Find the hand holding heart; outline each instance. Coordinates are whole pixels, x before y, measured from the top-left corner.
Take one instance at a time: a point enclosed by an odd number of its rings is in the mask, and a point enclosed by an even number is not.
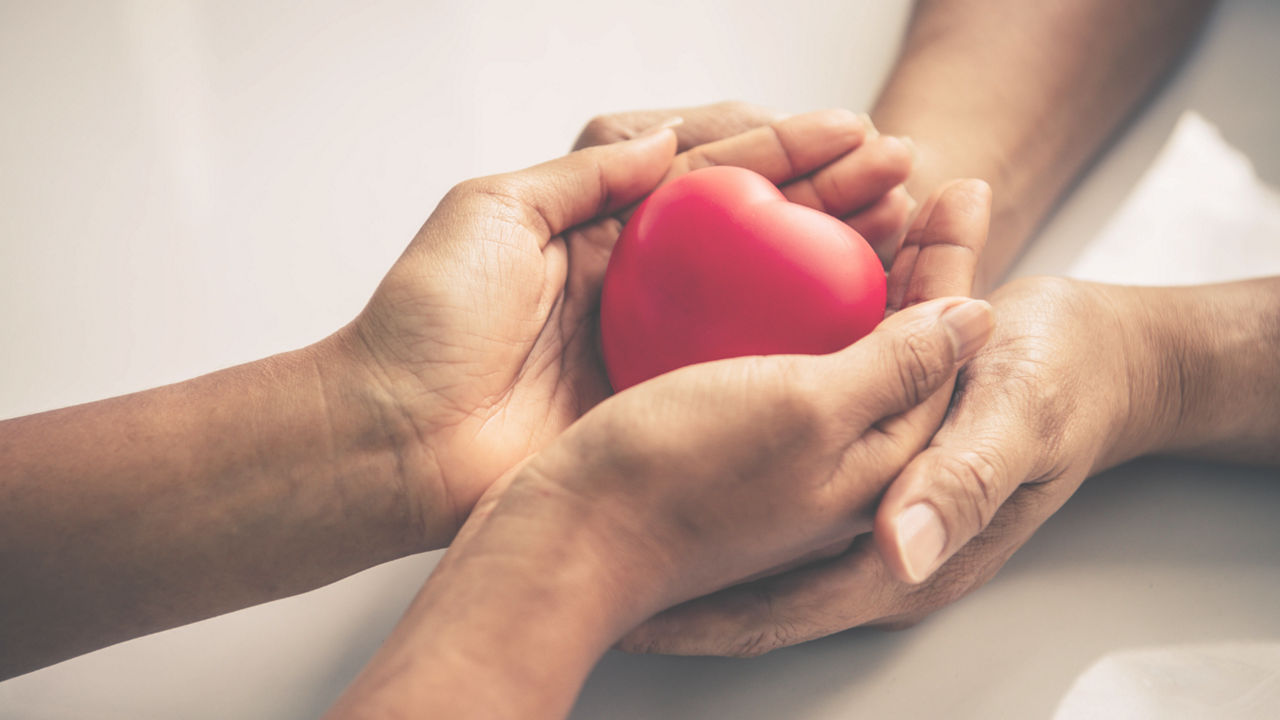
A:
[[[469,493],[482,496],[446,556],[389,640],[336,709],[432,707],[454,713],[451,702],[501,702],[519,697],[520,707],[488,707],[489,713],[562,714],[599,654],[629,627],[659,609],[805,555],[868,527],[872,502],[888,479],[922,448],[941,420],[955,370],[991,333],[988,305],[956,297],[899,311],[863,340],[832,354],[734,358],[679,369],[600,402],[608,392],[602,364],[594,351],[595,308],[609,252],[621,229],[618,219],[590,217],[594,207],[611,210],[639,200],[646,183],[718,163],[745,165],[781,186],[785,196],[830,208],[867,189],[858,163],[848,162],[866,138],[867,125],[847,112],[805,114],[670,158],[674,137],[662,132],[591,150],[519,174],[462,185],[437,211],[391,275],[362,319],[377,332],[393,310],[419,307],[428,327],[446,327],[464,342],[444,341],[401,322],[397,345],[370,351],[393,359],[384,375],[410,381],[409,392],[390,390],[427,408],[447,393],[465,435],[498,482],[471,480]],[[916,300],[966,292],[983,239],[989,196],[982,184],[960,184],[927,205],[888,279],[889,312]],[[444,380],[404,371],[403,359],[422,351],[448,352],[445,361],[471,373]],[[444,282],[418,303],[423,276],[449,278],[449,272],[480,276],[461,292]],[[517,287],[522,302],[487,311],[497,289],[522,276],[534,288]],[[476,413],[457,401],[468,384],[497,383]],[[526,432],[515,446],[476,442],[503,430]],[[530,624],[512,618],[513,605],[544,615],[544,622]],[[489,344],[495,329],[512,328],[520,343]],[[887,193],[902,179],[877,169]],[[483,365],[495,350],[512,365]],[[493,687],[511,688],[507,696],[481,691]],[[425,455],[442,468],[440,449]],[[475,500],[456,503],[459,518]],[[447,230],[474,226],[459,238]]]
[[[879,133],[864,114],[862,121],[868,129],[857,150],[839,158],[830,172],[813,184],[787,184],[780,188],[789,200],[824,212],[845,222],[870,244],[886,269],[890,267],[918,205],[903,185],[913,169],[917,152],[913,143],[907,139]],[[573,147],[578,149],[619,142],[633,137],[671,117],[680,117],[684,121],[675,128],[679,151],[684,152],[779,122],[788,116],[770,109],[741,101],[728,101],[693,107],[632,111],[597,116],[585,125]],[[833,183],[826,180],[858,179],[855,183]],[[739,162],[713,163],[750,167]]]
[[[598,352],[598,307],[602,277],[627,209],[655,187],[696,168],[732,164],[761,174],[793,200],[838,214],[858,208],[901,185],[911,160],[904,147],[890,153],[863,117],[838,109],[788,117],[733,137],[702,144],[673,156],[677,140],[671,131],[660,131],[622,143],[586,149],[528,170],[464,182],[447,195],[391,270],[360,317],[332,339],[331,348],[356,357],[354,365],[367,368],[376,396],[371,400],[399,449],[401,481],[421,533],[421,548],[446,545],[481,494],[504,472],[544,446],[611,392]]]
[[[860,342],[829,355],[777,355],[727,359],[677,369],[606,399],[486,493],[391,638],[357,680],[339,707],[397,710],[425,705],[448,715],[563,717],[598,656],[627,630],[658,610],[785,564],[870,528],[875,504],[886,483],[923,448],[941,420],[954,372],[983,345],[993,326],[989,305],[976,299],[944,298],[898,311]],[[986,196],[962,186],[941,197],[924,226],[957,227]],[[933,277],[924,272],[907,279],[903,294],[926,291]],[[922,249],[918,258],[926,260],[937,244]]]

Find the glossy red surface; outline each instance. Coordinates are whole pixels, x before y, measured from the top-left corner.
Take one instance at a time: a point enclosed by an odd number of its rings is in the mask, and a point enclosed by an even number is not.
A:
[[[659,188],[634,212],[614,250],[604,280],[601,310],[602,348],[611,383],[619,390],[685,365],[732,357],[762,354],[819,354],[837,351],[868,333],[884,316],[886,279],[876,254],[859,234],[836,217],[790,202],[765,177],[738,167],[712,167],[691,172]]]

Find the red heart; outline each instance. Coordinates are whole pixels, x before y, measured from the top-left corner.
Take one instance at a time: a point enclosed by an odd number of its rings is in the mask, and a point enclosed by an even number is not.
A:
[[[605,276],[601,302],[601,331],[605,364],[613,387],[619,391],[655,376],[686,365],[731,357],[765,354],[822,354],[837,351],[869,333],[884,316],[886,295],[884,270],[873,250],[857,232],[835,217],[791,202],[765,177],[739,167],[712,167],[691,172],[657,189],[634,213],[614,248]]]

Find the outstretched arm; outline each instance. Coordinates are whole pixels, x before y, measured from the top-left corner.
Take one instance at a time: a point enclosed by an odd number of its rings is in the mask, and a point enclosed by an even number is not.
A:
[[[913,138],[919,150],[917,168],[907,187],[915,197],[927,197],[941,182],[961,176],[986,179],[993,188],[994,204],[990,236],[976,288],[983,294],[994,288],[1069,184],[1182,54],[1214,5],[1214,0],[1076,0],[1037,2],[1009,0],[919,0],[900,56],[871,114],[882,131]]]
[[[396,419],[382,414],[369,377],[334,347],[321,345],[211,374],[185,383],[0,423],[0,660],[0,677],[8,677],[114,642],[312,588],[417,549],[416,521],[396,472]]]
[[[663,181],[710,163],[735,165],[758,171],[803,203],[853,206],[876,177],[882,194],[900,183],[910,165],[876,154],[864,119],[840,110],[801,114],[675,155],[677,137],[661,125],[633,141],[588,149],[526,170],[463,182],[443,200],[353,324],[314,346],[156,390],[0,423],[0,677],[6,677],[118,641],[303,591],[404,554],[448,545],[477,500],[495,480],[546,444],[610,392],[596,346],[598,293],[610,251],[622,225],[617,215]]]

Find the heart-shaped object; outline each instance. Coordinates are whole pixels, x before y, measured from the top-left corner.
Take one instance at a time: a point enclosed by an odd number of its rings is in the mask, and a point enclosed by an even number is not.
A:
[[[833,216],[791,202],[765,177],[743,168],[721,166],[695,170],[659,188],[635,211],[613,250],[604,279],[601,302],[601,337],[605,364],[613,387],[619,391],[655,376],[686,365],[732,357],[765,354],[822,354],[837,351],[869,333],[884,316],[886,297],[885,273],[875,253],[857,232]]]

